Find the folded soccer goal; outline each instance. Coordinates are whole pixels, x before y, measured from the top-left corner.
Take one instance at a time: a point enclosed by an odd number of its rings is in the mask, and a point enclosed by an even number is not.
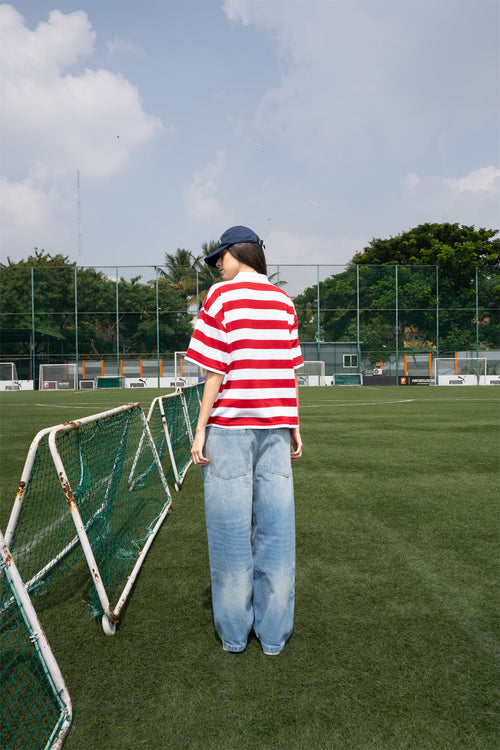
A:
[[[191,429],[192,437],[194,437],[204,390],[204,383],[200,383],[192,386],[187,386],[182,388],[182,393],[184,397],[190,425]]]
[[[0,531],[0,747],[21,750],[32,750],[36,748],[61,748],[70,728],[72,717],[71,699],[61,673],[14,561]]]
[[[94,614],[101,617],[105,634],[113,634],[121,611],[152,541],[171,507],[171,496],[145,416],[139,404],[128,404],[109,411],[43,430],[35,438],[30,448],[6,532],[6,540],[29,592],[35,596],[60,576],[64,578],[78,564],[87,563],[92,584],[91,597]],[[111,595],[119,598],[114,608],[110,603]]]
[[[193,439],[189,415],[185,399],[181,390],[177,392],[155,398],[151,404],[147,418],[148,423],[160,460],[168,464],[168,470],[171,474],[177,492],[181,489],[184,478],[191,463],[191,448]]]

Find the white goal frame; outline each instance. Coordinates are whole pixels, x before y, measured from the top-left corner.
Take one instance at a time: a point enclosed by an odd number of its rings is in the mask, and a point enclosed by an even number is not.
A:
[[[26,642],[25,648],[27,653],[31,650],[36,657],[40,664],[40,671],[45,674],[52,693],[52,698],[57,702],[59,709],[59,715],[49,740],[51,749],[61,748],[68,734],[72,720],[72,705],[71,698],[59,667],[38,617],[2,532],[0,530],[0,564],[12,594],[11,598],[2,602],[3,606],[2,612],[16,608],[20,611],[26,630],[25,634]],[[23,742],[29,733],[23,732],[24,728],[21,719],[19,729],[23,734],[19,736],[19,742]],[[16,689],[17,684],[15,671],[7,685]],[[0,640],[8,638],[8,633],[1,631]],[[46,698],[40,693],[37,698],[41,703]],[[28,693],[25,701],[33,700]],[[33,731],[34,727],[30,725],[28,730]],[[15,661],[12,668],[16,669],[17,664]],[[24,675],[20,678],[24,685]],[[18,632],[17,639],[22,637]]]
[[[437,357],[433,360],[432,367],[432,372],[430,381],[431,385],[447,385],[451,386],[470,385],[487,385],[487,357]]]
[[[16,366],[14,362],[0,362],[0,390],[7,390],[11,391],[16,390],[20,390],[20,385],[18,379]]]
[[[5,535],[6,544],[10,546],[23,505],[23,501],[31,475],[38,447],[43,439],[48,439],[50,453],[75,526],[75,537],[49,561],[25,584],[28,591],[62,560],[76,545],[81,545],[103,612],[102,625],[105,635],[113,635],[122,609],[133,586],[145,557],[164,519],[171,510],[172,502],[167,482],[163,472],[156,448],[143,411],[139,404],[128,404],[71,422],[61,424],[41,430],[35,437],[30,447]],[[58,436],[93,422],[97,423],[105,418],[133,409],[139,409],[143,425],[143,430],[138,453],[145,438],[150,444],[156,469],[160,475],[161,482],[165,491],[165,502],[162,510],[155,520],[154,525],[139,554],[116,605],[112,609],[86,530],[90,522],[83,523],[57,444]],[[128,480],[131,487],[143,478],[135,475],[138,452]],[[102,507],[94,513],[94,517],[101,511]],[[15,545],[12,550],[15,557]]]
[[[149,426],[155,409],[159,410],[162,425],[165,439],[170,459],[174,481],[174,485],[177,492],[181,489],[185,476],[192,462],[190,455],[187,464],[181,465],[172,441],[165,412],[165,404],[172,400],[179,401],[184,421],[185,433],[188,437],[189,443],[192,447],[193,441],[193,434],[185,397],[181,389],[174,393],[154,398],[152,402],[146,419]]]
[[[175,387],[182,387],[186,385],[191,385],[190,381],[198,381],[202,371],[199,366],[191,362],[183,360],[188,351],[174,351],[174,383]]]
[[[39,367],[39,390],[78,390],[78,367],[76,363],[67,363],[65,364],[41,364]]]
[[[325,361],[321,360],[313,360],[307,361],[307,360],[303,362],[303,366],[296,370],[298,386],[325,386]]]

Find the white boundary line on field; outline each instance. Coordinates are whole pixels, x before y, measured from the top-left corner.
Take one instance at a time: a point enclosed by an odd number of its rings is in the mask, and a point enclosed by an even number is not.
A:
[[[16,408],[25,406],[26,407],[40,407],[53,409],[54,408],[65,408],[70,407],[76,409],[87,409],[90,407],[98,407],[102,409],[106,405],[102,403],[86,403],[85,405],[79,404],[67,403],[69,404],[60,404],[36,403],[34,404],[16,404]]]
[[[399,400],[381,401],[357,402],[339,402],[333,401],[316,404],[305,404],[301,403],[299,407],[300,411],[307,408],[318,408],[327,406],[350,406],[381,405],[405,403],[409,403],[414,401],[417,399],[397,399]]]
[[[472,399],[474,398],[461,399],[456,402],[449,399],[413,398],[408,399],[401,399],[386,401],[377,401],[361,402],[351,401],[347,402],[337,401],[326,401],[316,404],[308,404],[300,403],[299,407],[300,411],[307,408],[318,408],[328,406],[354,406],[377,405],[398,404],[416,402],[420,403],[424,402],[429,403],[441,402],[452,403],[482,403],[487,404],[491,403],[500,404],[500,399]]]
[[[351,489],[347,489],[338,473],[335,477],[335,488],[341,496],[349,501],[351,505],[359,510],[360,517],[364,516],[370,524],[374,533],[372,540],[378,535],[381,542],[391,544],[391,554],[398,558],[401,566],[405,566],[414,573],[430,595],[466,634],[473,641],[490,657],[495,658],[498,652],[497,643],[491,635],[481,628],[481,624],[477,621],[477,616],[468,600],[464,601],[457,596],[453,584],[448,583],[434,571],[431,564],[415,551],[412,542],[407,539],[377,517]]]

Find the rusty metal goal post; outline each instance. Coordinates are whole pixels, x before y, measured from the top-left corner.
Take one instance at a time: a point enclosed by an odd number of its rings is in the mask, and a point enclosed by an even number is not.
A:
[[[139,404],[127,404],[102,413],[39,431],[30,448],[6,532],[6,540],[31,597],[41,593],[58,578],[66,576],[85,560],[90,574],[86,578],[94,616],[100,617],[105,634],[113,634],[122,609],[153,539],[171,508],[171,495],[146,418]],[[110,602],[112,595],[119,598],[113,607]]]
[[[12,556],[0,530],[0,747],[21,750],[33,750],[37,748],[61,748],[72,722],[72,706],[70,696],[59,668]]]

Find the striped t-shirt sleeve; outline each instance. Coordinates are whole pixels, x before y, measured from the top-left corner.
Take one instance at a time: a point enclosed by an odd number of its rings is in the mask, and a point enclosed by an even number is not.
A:
[[[191,341],[185,358],[197,364],[202,367],[221,374],[227,373],[228,355],[227,334],[223,319],[220,300],[215,293],[210,290],[204,302],[194,329]]]

